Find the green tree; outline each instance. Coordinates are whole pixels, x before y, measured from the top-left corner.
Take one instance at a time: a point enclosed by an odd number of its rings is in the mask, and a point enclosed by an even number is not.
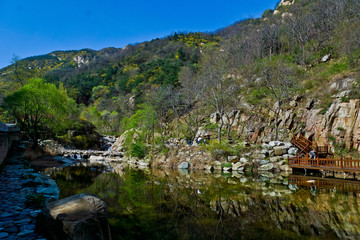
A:
[[[71,122],[69,117],[75,112],[75,102],[67,96],[66,90],[61,85],[58,90],[54,84],[45,83],[42,79],[32,79],[25,85],[13,93],[7,96],[4,100],[3,107],[9,115],[16,119],[21,128],[33,141],[35,147],[37,147],[38,141],[41,137],[41,133],[46,131],[52,133],[56,133],[60,132],[70,125]]]

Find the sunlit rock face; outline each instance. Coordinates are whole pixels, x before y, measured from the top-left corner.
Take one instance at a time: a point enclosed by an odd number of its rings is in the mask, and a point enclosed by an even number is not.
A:
[[[281,0],[281,3],[280,1],[279,6],[287,6],[291,5],[295,3],[295,0]]]
[[[293,97],[282,110],[278,121],[279,135],[278,140],[285,141],[290,141],[292,137],[292,132],[296,134],[301,133],[306,137],[320,145],[329,144],[331,145],[333,141],[328,140],[330,135],[338,142],[344,142],[347,148],[360,150],[360,117],[359,113],[360,105],[360,99],[348,99],[352,87],[356,82],[355,77],[346,77],[348,78],[334,79],[329,83],[329,90],[334,93],[329,98],[326,107],[321,99],[313,98],[309,98],[299,95]],[[238,135],[245,137],[245,141],[252,143],[267,143],[275,139],[275,114],[264,106],[251,106],[247,105],[242,112],[238,111],[232,115],[230,121],[234,122],[233,129],[237,131]],[[219,116],[214,113],[211,116],[211,120],[214,124],[220,121]],[[222,119],[225,123],[228,119]]]

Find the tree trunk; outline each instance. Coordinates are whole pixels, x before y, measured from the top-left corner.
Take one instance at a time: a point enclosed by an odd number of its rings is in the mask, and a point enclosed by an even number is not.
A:
[[[278,139],[278,113],[276,113],[275,116],[275,141],[279,140]]]
[[[220,125],[218,129],[218,140],[220,144],[221,142],[221,131],[224,124],[223,119],[223,115],[220,115]]]

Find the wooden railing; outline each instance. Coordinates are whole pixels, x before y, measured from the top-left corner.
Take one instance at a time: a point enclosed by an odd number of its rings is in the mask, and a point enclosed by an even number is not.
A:
[[[306,187],[315,187],[324,189],[339,190],[343,192],[360,192],[360,181],[348,180],[338,179],[324,178],[314,177],[304,176],[294,175],[290,175],[288,178],[288,184],[294,184],[299,187],[301,186]]]
[[[294,133],[293,135],[293,143],[300,151],[298,153],[299,155],[303,154],[307,154],[313,147],[316,147],[316,145],[306,138],[301,134],[300,133],[300,137],[297,137]]]
[[[309,140],[302,135],[301,133],[299,137],[297,137],[294,133],[293,136],[293,144],[299,149],[298,154],[299,155],[305,155],[309,153],[312,149],[315,149],[315,152],[317,156],[321,157],[325,157],[330,154],[329,151],[329,149],[327,145],[323,146],[319,146],[315,143]]]
[[[316,169],[323,170],[341,171],[354,172],[360,172],[360,160],[355,160],[350,157],[346,158],[335,159],[325,158],[321,158],[311,159],[305,156],[306,157],[302,157],[288,158],[288,163],[289,167],[294,168]]]

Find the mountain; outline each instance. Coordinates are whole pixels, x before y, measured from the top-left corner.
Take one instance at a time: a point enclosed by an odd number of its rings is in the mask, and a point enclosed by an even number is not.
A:
[[[284,114],[298,111],[296,104],[303,106],[305,102],[290,104],[290,99],[314,99],[312,109],[319,109],[316,113],[325,116],[332,111],[332,104],[339,99],[336,94],[343,92],[337,105],[360,98],[358,87],[359,82],[357,77],[360,71],[360,24],[360,2],[356,0],[281,0],[275,9],[266,10],[260,18],[243,20],[211,33],[176,33],[170,36],[127,46],[121,49],[109,48],[98,51],[87,49],[76,51],[57,51],[41,56],[27,58],[0,70],[1,95],[3,96],[17,89],[31,77],[37,76],[57,85],[63,84],[69,95],[78,102],[81,113],[81,117],[91,122],[102,132],[122,132],[131,127],[147,127],[141,114],[155,114],[157,120],[152,126],[153,140],[156,132],[165,138],[175,135],[190,139],[191,131],[197,132],[199,126],[213,131],[218,130],[220,137],[226,127],[228,138],[259,141],[259,136],[273,139],[278,135],[283,138],[289,135],[291,131],[300,132],[302,127],[307,126],[303,119],[292,116],[289,124],[285,124]],[[234,111],[247,113],[242,119],[257,119],[257,124],[244,130],[229,123],[230,118],[222,122],[230,111],[234,115]],[[192,121],[202,120],[197,128],[190,128],[187,121],[196,111],[201,108],[201,116]],[[320,134],[313,130],[312,136],[317,138],[321,135],[322,141],[326,143],[326,132],[333,132],[335,126],[331,125],[331,129]],[[351,86],[334,88],[328,87],[343,82],[347,78],[351,78]],[[209,116],[215,112],[221,113],[215,117],[210,124]],[[337,134],[337,141],[344,140],[341,134]],[[298,116],[311,117],[297,112]],[[238,119],[236,124],[246,124]],[[213,123],[218,123],[223,127],[219,128]],[[177,119],[184,125],[178,126]]]

